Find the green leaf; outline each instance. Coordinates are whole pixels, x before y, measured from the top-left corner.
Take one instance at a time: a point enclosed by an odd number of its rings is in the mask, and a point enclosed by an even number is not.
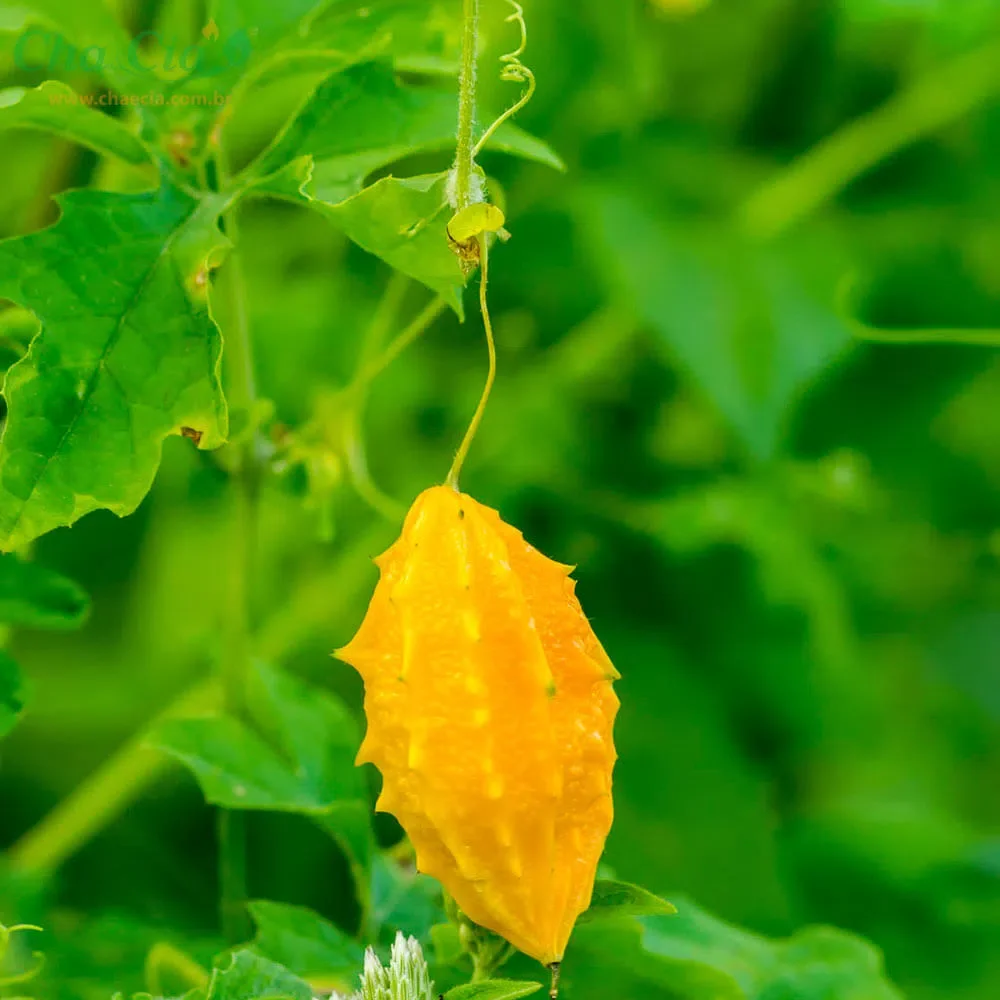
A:
[[[831,233],[822,233],[811,243],[802,238],[785,246],[757,246],[740,241],[724,226],[697,227],[644,205],[630,195],[610,190],[591,194],[586,209],[597,219],[594,231],[602,234],[601,255],[621,297],[664,338],[672,354],[728,422],[754,456],[765,459],[775,455],[786,432],[791,412],[808,387],[852,345],[851,333],[835,311],[836,287],[843,273],[838,264],[838,244]]]
[[[16,723],[24,706],[24,695],[23,684],[18,666],[4,651],[0,650],[0,739],[10,732]]]
[[[285,761],[252,730],[237,720],[228,716],[167,720],[150,735],[149,742],[180,760],[194,773],[209,803],[231,809],[270,810],[307,813],[320,812],[329,805],[314,789],[299,781],[292,766]]]
[[[866,941],[847,932],[827,927],[809,927],[784,940],[770,940],[719,921],[688,901],[681,902],[677,917],[647,919],[644,946],[650,953],[671,963],[704,966],[717,976],[721,987],[714,995],[751,1000],[772,1000],[785,997],[805,1000],[900,1000],[900,995],[885,977],[879,952]],[[701,991],[681,994],[696,999],[705,996]],[[670,971],[665,967],[664,982],[670,982]]]
[[[280,963],[294,973],[312,982],[322,982],[326,989],[348,989],[364,961],[364,950],[361,945],[334,925],[309,909],[276,902],[254,901],[247,905],[258,930],[252,946],[255,951],[272,960]]]
[[[103,155],[115,156],[134,166],[149,162],[149,154],[143,143],[116,119],[81,102],[80,97],[69,86],[57,81],[48,81],[34,89],[15,87],[0,91],[0,129],[28,127],[47,131],[81,144]]]
[[[635,919],[620,919],[587,925],[577,928],[571,941],[561,977],[566,996],[579,1000],[606,1000],[608,996],[664,1000],[746,1000],[729,977],[700,964],[669,962],[652,954],[643,947],[644,929]]]
[[[227,968],[214,970],[207,992],[206,1000],[313,1000],[313,992],[308,984],[285,968],[248,950],[233,953],[231,965]]]
[[[323,2],[319,0],[294,0],[279,7],[262,0],[213,0],[208,13],[224,32],[217,40],[200,39],[197,67],[178,88],[187,93],[219,91],[245,92],[250,85],[268,85],[305,72],[336,71],[373,58],[404,59],[412,70],[441,59],[453,70],[458,67],[454,52],[458,51],[458,22],[454,8],[425,0],[377,0],[362,7],[355,4]]]
[[[52,228],[0,243],[0,295],[36,312],[43,326],[27,354],[8,371],[4,388],[9,413],[0,444],[0,549],[12,549],[101,507],[123,516],[133,512],[151,487],[165,437],[189,429],[204,449],[221,445],[226,435],[226,412],[219,379],[221,339],[207,307],[208,270],[227,243],[216,223],[225,200],[214,196],[199,201],[169,186],[151,194],[125,195],[90,191],[72,192],[59,198],[64,213]]]
[[[459,928],[455,923],[448,922],[433,925],[430,929],[429,937],[433,947],[434,963],[445,966],[458,965],[466,954]]]
[[[543,988],[540,983],[496,980],[486,982],[459,986],[449,991],[445,996],[445,1000],[513,1000],[533,994]]]
[[[628,883],[606,880],[596,880],[591,905],[579,918],[578,922],[583,923],[617,916],[648,916],[677,913],[676,907],[642,888]]]
[[[361,870],[369,867],[372,844],[370,813],[362,775],[354,763],[361,737],[355,720],[340,700],[286,674],[259,663],[251,675],[248,688],[248,707],[260,729],[280,751],[285,759],[295,762],[297,779],[314,790],[315,798],[325,804],[315,821],[339,842],[355,865],[358,885],[364,886]]]
[[[337,203],[358,192],[368,174],[407,155],[426,150],[446,149],[454,145],[457,115],[457,97],[453,84],[444,89],[434,86],[413,87],[400,84],[390,66],[382,63],[366,63],[329,77],[320,85],[268,151],[263,154],[254,171],[259,175],[271,174],[302,155],[312,155],[315,165],[309,193],[325,203]],[[564,170],[562,161],[543,143],[513,126],[505,126],[495,135],[492,147]]]
[[[168,720],[150,734],[149,742],[182,761],[193,772],[209,802],[226,808],[293,812],[308,815],[340,842],[355,868],[359,886],[366,884],[361,871],[370,864],[372,841],[368,807],[361,773],[353,764],[360,737],[353,719],[338,699],[270,667],[257,663],[251,672],[247,695],[252,727],[228,716]]]
[[[349,198],[333,205],[309,194],[313,165],[309,157],[300,157],[266,178],[251,182],[246,192],[277,197],[316,209],[362,248],[384,260],[394,268],[424,284],[441,295],[460,317],[464,315],[461,295],[465,280],[457,256],[448,243],[447,225],[452,213],[446,197],[447,173],[400,179],[386,177]]]
[[[424,942],[430,941],[432,928],[444,921],[446,916],[443,904],[440,884],[433,878],[416,872],[412,867],[406,866],[379,852],[373,859],[371,877],[371,896],[372,922],[380,930],[383,943],[390,943],[397,929]]]
[[[311,203],[352,240],[399,271],[421,282],[444,298],[457,314],[462,315],[461,293],[464,281],[458,257],[449,246],[446,229],[451,212],[446,195],[447,173],[403,179],[387,177],[364,189],[355,196],[337,204],[327,204],[317,198]]]
[[[0,624],[42,629],[68,629],[78,627],[86,618],[89,611],[89,597],[75,582],[37,564],[23,561],[12,555],[0,555]]]
[[[787,911],[766,780],[753,768],[731,727],[731,721],[710,680],[685,661],[661,632],[640,634],[623,623],[608,623],[600,635],[622,675],[630,678],[631,695],[624,699],[615,732],[621,759],[615,770],[617,819],[608,842],[606,860],[618,870],[654,886],[668,884],[674,862],[682,864],[700,893],[710,894],[741,919],[780,919]],[[609,920],[581,925],[573,935],[606,932]],[[669,834],[673,839],[669,856],[664,856],[662,841]],[[696,741],[700,751],[694,760],[684,751]],[[725,859],[739,856],[742,864],[727,869]]]
[[[127,93],[134,85],[134,73],[130,70],[128,61],[129,39],[106,2],[75,3],[70,0],[17,0],[2,26],[11,31],[22,31],[31,26],[41,26],[59,32],[76,50],[72,62],[72,69],[90,68],[96,70],[119,90]],[[80,55],[85,59],[85,66],[80,66]]]
[[[257,664],[250,674],[247,695],[248,708],[259,729],[282,754],[283,758],[296,763],[296,775],[303,787],[311,789],[317,802],[329,804],[358,796],[362,788],[362,777],[354,762],[360,740],[358,725],[341,700],[266,664]]]

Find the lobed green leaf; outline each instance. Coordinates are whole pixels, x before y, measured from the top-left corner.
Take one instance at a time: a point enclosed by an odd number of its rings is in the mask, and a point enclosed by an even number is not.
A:
[[[219,379],[221,336],[208,311],[208,273],[227,243],[216,223],[226,200],[214,195],[200,200],[169,186],[151,194],[126,195],[81,190],[61,196],[62,218],[49,229],[0,243],[0,295],[34,311],[43,325],[27,354],[8,371],[3,389],[9,412],[0,443],[0,549],[10,550],[101,507],[123,516],[132,512],[148,492],[158,466],[164,438],[185,432],[206,449],[223,443],[228,419]]]

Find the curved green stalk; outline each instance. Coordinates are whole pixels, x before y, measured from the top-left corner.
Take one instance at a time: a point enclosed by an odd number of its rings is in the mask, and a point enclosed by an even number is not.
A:
[[[172,763],[166,755],[145,745],[145,729],[127,743],[62,801],[8,851],[7,858],[11,865],[20,869],[41,872],[52,872],[109,823],[119,816],[142,791],[153,783]],[[151,724],[155,725],[162,719],[193,714],[214,706],[219,701],[219,686],[217,680],[203,682],[186,692]]]
[[[411,323],[379,353],[360,367],[345,390],[346,393],[360,393],[402,353],[425,332],[430,326],[447,308],[447,303],[443,297],[437,297],[429,302]]]
[[[743,205],[740,213],[748,230],[758,238],[775,238],[819,208],[867,170],[908,145],[966,115],[970,111],[1000,92],[1000,47],[996,42],[962,57],[913,84],[880,107],[850,123],[828,137],[759,188]]]

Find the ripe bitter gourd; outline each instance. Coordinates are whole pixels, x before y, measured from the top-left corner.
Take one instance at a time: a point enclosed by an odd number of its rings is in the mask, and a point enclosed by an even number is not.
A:
[[[471,919],[547,965],[561,960],[576,918],[589,905],[597,866],[612,820],[613,723],[619,704],[611,683],[618,675],[582,612],[568,568],[543,556],[493,510],[448,486],[437,486],[422,493],[409,510],[400,539],[376,561],[381,576],[359,633],[337,655],[363,675],[368,729],[357,760],[376,764],[385,779],[377,808],[395,814],[412,841],[420,870],[437,878]]]

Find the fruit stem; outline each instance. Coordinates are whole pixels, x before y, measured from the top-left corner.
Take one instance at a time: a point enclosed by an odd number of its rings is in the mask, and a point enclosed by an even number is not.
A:
[[[557,1000],[559,991],[559,986],[561,967],[561,962],[554,962],[549,967],[552,977],[549,995],[552,1000]]]
[[[446,479],[446,484],[455,490],[459,491],[459,477],[463,466],[483,418],[496,377],[497,362],[495,340],[488,307],[488,234],[483,234],[478,237],[480,252],[481,269],[480,286],[480,306],[486,337],[489,360],[489,368],[486,383],[478,405]]]

